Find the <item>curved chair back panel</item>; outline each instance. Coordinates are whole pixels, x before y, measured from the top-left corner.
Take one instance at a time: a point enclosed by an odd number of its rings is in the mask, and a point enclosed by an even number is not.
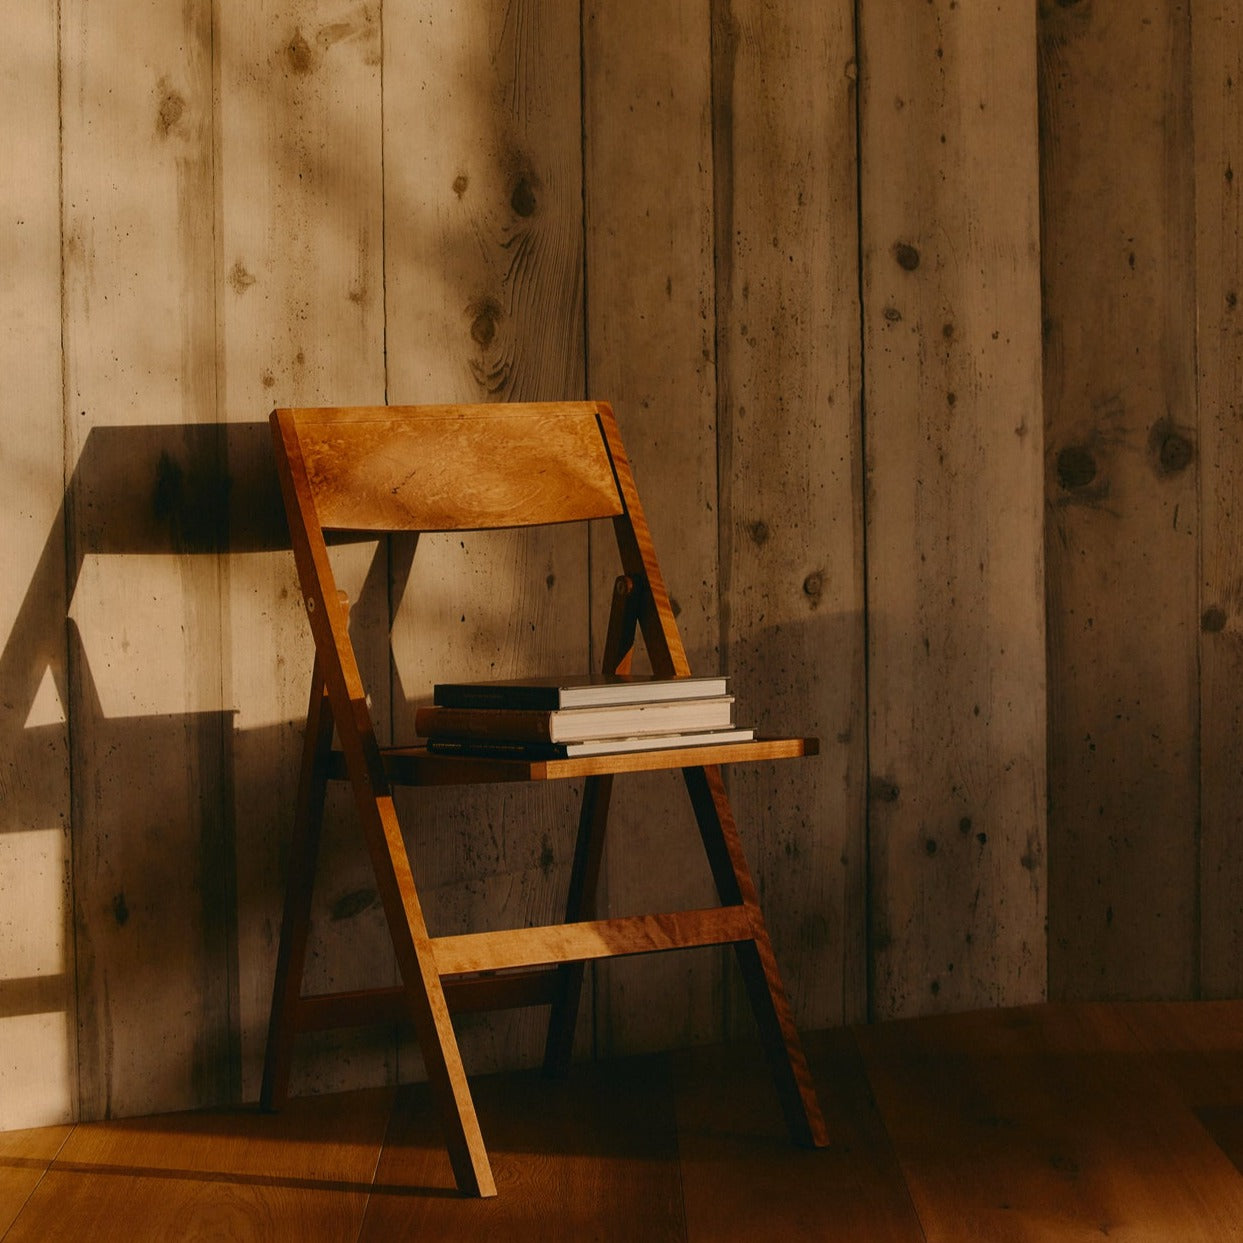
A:
[[[320,525],[326,529],[380,531],[451,531],[525,526],[613,517],[623,513],[623,504],[594,403],[527,403],[465,407],[433,406],[280,411],[277,416],[292,419]]]

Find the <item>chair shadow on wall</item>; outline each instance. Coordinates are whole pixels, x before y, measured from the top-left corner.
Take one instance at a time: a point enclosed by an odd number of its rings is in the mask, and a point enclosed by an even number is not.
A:
[[[76,1014],[76,1031],[68,1034],[78,1066],[79,1116],[90,1119],[237,1101],[249,1097],[250,1038],[265,1032],[272,976],[263,956],[275,957],[289,814],[296,788],[306,690],[288,719],[240,726],[228,650],[246,637],[229,631],[227,559],[276,552],[293,593],[298,590],[267,420],[232,424],[95,426],[86,437],[0,657],[0,742],[15,774],[29,774],[53,764],[56,779],[26,781],[0,792],[0,837],[32,828],[69,825],[71,879],[59,918],[64,964],[59,972],[0,980],[0,1020],[31,1014]],[[347,811],[336,860],[346,863],[322,896],[330,937],[367,939],[366,922],[387,942],[370,866]],[[350,614],[367,625],[388,620],[390,586],[401,599],[416,547],[412,538],[377,545]],[[373,544],[375,536],[340,533],[331,542]],[[239,980],[261,990],[261,999],[239,996]],[[400,669],[389,665],[394,695],[400,695]],[[378,1049],[393,1046],[393,1034],[377,1033]],[[240,808],[246,819],[240,841],[234,827]]]
[[[72,909],[63,910],[63,936],[77,958],[71,972],[0,980],[0,1019],[73,1010],[75,985],[81,1116],[103,1116],[135,1099],[134,1083],[163,1106],[239,1099],[241,1080],[237,1001],[236,756],[244,746],[274,754],[290,725],[278,722],[236,738],[230,688],[223,681],[221,555],[289,549],[266,422],[238,424],[95,427],[87,437],[0,657],[0,743],[17,778],[0,800],[0,834],[71,824]],[[169,620],[184,624],[185,669],[168,668]],[[139,558],[162,558],[140,597],[125,595]],[[178,594],[172,601],[155,599],[162,583]],[[164,700],[180,698],[181,710],[162,711]],[[100,595],[108,598],[104,616],[94,614]]]

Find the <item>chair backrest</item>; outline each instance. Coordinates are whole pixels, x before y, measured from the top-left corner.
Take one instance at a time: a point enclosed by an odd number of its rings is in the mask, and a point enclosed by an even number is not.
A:
[[[287,410],[273,416],[288,451],[296,441],[320,526],[325,529],[380,531],[443,531],[499,528],[616,517],[624,508],[595,403],[534,403],[478,405]]]
[[[351,700],[362,691],[349,642],[346,611],[337,594],[323,532],[466,531],[611,518],[625,576],[635,588],[634,619],[642,631],[654,672],[661,676],[685,676],[689,669],[616,422],[606,402],[562,402],[273,410],[271,417],[277,465],[305,602],[326,676],[340,663]]]

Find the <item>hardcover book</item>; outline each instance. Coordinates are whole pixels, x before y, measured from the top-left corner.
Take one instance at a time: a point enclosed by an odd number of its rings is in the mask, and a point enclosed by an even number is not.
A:
[[[628,737],[725,728],[731,724],[733,696],[720,695],[705,699],[677,699],[658,702],[557,709],[463,708],[436,706],[420,708],[416,713],[415,730],[424,737],[539,742],[572,742],[590,739]]]
[[[727,679],[719,676],[661,679],[637,676],[620,676],[608,679],[587,675],[564,677],[526,677],[500,681],[439,683],[433,687],[433,704],[445,707],[541,710],[653,702],[675,699],[703,699],[724,695],[727,691]]]
[[[535,760],[614,754],[623,752],[681,748],[747,742],[754,738],[754,729],[733,727],[728,729],[665,735],[649,735],[640,737],[591,739],[566,743],[505,741],[501,740],[429,739],[427,749],[430,754],[500,759]]]

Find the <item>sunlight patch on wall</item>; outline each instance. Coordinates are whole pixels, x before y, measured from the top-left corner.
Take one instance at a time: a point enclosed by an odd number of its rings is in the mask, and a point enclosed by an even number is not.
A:
[[[0,834],[0,988],[5,980],[62,974],[66,968],[66,837],[60,827],[49,829]]]
[[[73,1110],[73,1034],[68,1013],[67,910],[67,838],[59,828],[0,834],[0,1131],[69,1120]]]
[[[73,1118],[73,1064],[70,1041],[71,1035],[67,1013],[62,1011],[0,1018],[0,1131],[68,1122]]]
[[[24,724],[25,730],[45,726],[65,724],[68,719],[50,666],[45,668],[41,681]]]

